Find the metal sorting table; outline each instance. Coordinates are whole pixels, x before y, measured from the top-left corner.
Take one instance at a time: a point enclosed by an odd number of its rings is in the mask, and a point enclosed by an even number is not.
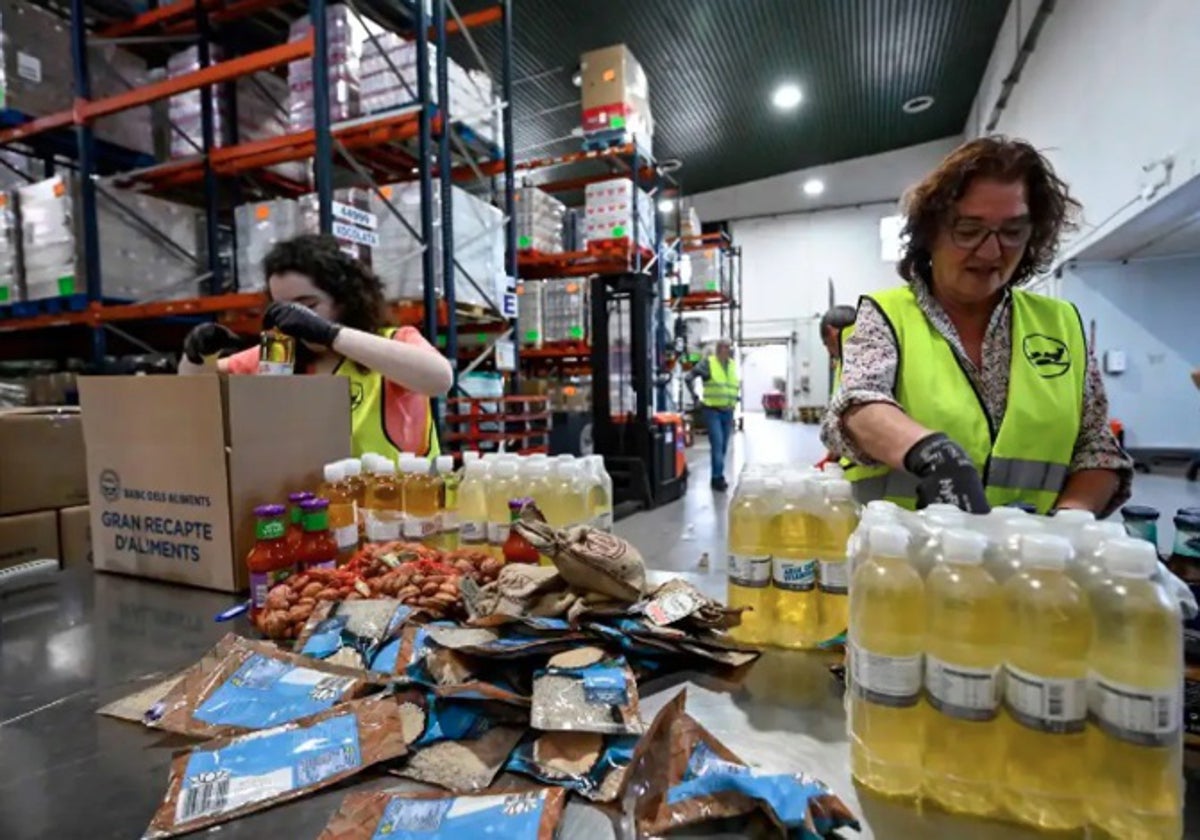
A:
[[[215,624],[213,616],[233,603],[231,596],[104,574],[76,571],[60,573],[52,584],[0,595],[0,836],[3,840],[140,837],[165,791],[171,752],[187,743],[182,739],[94,713],[97,708],[190,665],[230,629],[248,634],[248,625]],[[828,783],[863,821],[861,837],[888,840],[1045,837],[1005,824],[964,819],[885,800],[856,790],[849,777],[846,725],[840,688],[828,674],[828,655],[768,651],[735,686],[714,675],[685,672],[645,686],[640,704],[646,721],[684,685],[688,690],[688,712],[749,763],[777,772],[806,771]],[[316,838],[349,789],[364,790],[415,785],[370,769],[361,776],[312,796],[226,823],[216,829],[224,838]],[[571,801],[559,837],[592,840],[634,836],[629,821],[579,801]],[[724,580],[720,575],[681,575],[714,597],[724,597]],[[1188,797],[1189,824],[1198,826],[1199,796]],[[706,834],[702,836],[744,837],[746,833]],[[650,573],[656,583],[673,575]]]

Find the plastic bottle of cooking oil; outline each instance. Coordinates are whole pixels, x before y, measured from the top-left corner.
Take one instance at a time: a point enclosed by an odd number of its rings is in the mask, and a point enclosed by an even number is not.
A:
[[[580,465],[573,460],[556,460],[554,474],[550,480],[551,489],[547,499],[548,505],[543,511],[549,524],[560,529],[568,528],[588,523],[588,488],[580,473]]]
[[[1050,533],[1067,538],[1074,548],[1075,539],[1082,527],[1096,521],[1094,513],[1088,510],[1070,509],[1063,509],[1058,511],[1046,520]]]
[[[1181,837],[1183,800],[1181,743],[1183,662],[1181,618],[1175,599],[1150,579],[1160,564],[1154,547],[1143,539],[1119,538],[1107,542],[1103,551],[1108,582],[1092,591],[1093,640],[1090,652],[1090,712],[1094,725],[1088,732],[1088,764],[1093,782],[1086,801],[1089,821],[1107,836],[1127,840],[1152,840]]]
[[[453,455],[439,455],[435,461],[436,472],[441,484],[439,506],[440,533],[438,543],[443,549],[452,550],[458,548],[458,492],[462,477],[454,467]]]
[[[917,796],[922,786],[922,754],[924,711],[920,705],[923,676],[923,654],[926,626],[924,583],[907,558],[909,532],[896,524],[873,525],[868,535],[868,557],[856,567],[850,592],[848,708],[850,725],[852,776],[863,785],[886,796]]]
[[[949,811],[982,816],[993,814],[998,806],[995,785],[1001,758],[999,734],[1000,673],[1004,658],[1004,602],[1001,588],[982,566],[986,540],[983,534],[950,528],[941,534],[942,561],[930,571],[924,582],[927,613],[924,687],[929,706],[924,733],[924,793]]]
[[[362,463],[359,458],[346,458],[342,462],[345,474],[345,481],[354,494],[357,505],[362,506],[365,502],[365,494],[366,482],[362,476],[363,470]]]
[[[1125,538],[1126,534],[1124,527],[1118,522],[1090,522],[1079,528],[1075,538],[1075,554],[1066,567],[1067,574],[1090,595],[1092,590],[1104,583],[1107,578],[1104,554],[1106,544],[1111,540]]]
[[[458,543],[460,548],[482,548],[488,545],[488,536],[487,477],[488,467],[485,462],[477,458],[466,462],[462,481],[458,489]]]
[[[824,502],[818,520],[818,620],[817,633],[820,641],[830,640],[845,632],[847,627],[849,578],[846,558],[847,544],[859,521],[859,507],[853,498],[851,484],[848,480],[836,478],[824,481]]]
[[[593,527],[606,532],[612,531],[614,521],[613,512],[614,499],[613,494],[613,482],[606,468],[603,455],[595,454],[587,458],[599,485],[592,490]]]
[[[329,500],[328,517],[330,529],[338,546],[339,558],[344,560],[357,549],[359,538],[356,502],[351,488],[346,481],[345,462],[340,461],[324,465],[324,480],[319,489],[318,496]]]
[[[873,500],[864,507],[859,524],[847,542],[847,572],[851,583],[857,565],[866,559],[868,552],[868,537],[871,526],[883,524],[892,524],[901,525],[899,506],[885,500]]]
[[[596,519],[599,513],[596,507],[596,503],[600,498],[603,492],[603,486],[595,472],[590,456],[583,456],[576,460],[579,470],[580,481],[584,490],[587,513],[587,519],[582,524],[592,528],[596,527]]]
[[[1020,517],[1009,518],[1002,521],[998,527],[995,542],[990,543],[985,555],[985,567],[995,580],[1002,585],[1022,569],[1021,544],[1026,537],[1047,534],[1046,527],[1041,519],[1022,513]]]
[[[1002,738],[1006,746],[1000,781],[1000,795],[1004,808],[1021,822],[1047,830],[1076,830],[1085,823],[1084,796],[1090,788],[1086,771],[1087,659],[1092,633],[1091,613],[1086,595],[1063,571],[1072,549],[1067,539],[1052,535],[1027,535],[1021,538],[1021,570],[1003,585],[1006,606],[1005,637],[1004,713],[1001,718]]]
[[[530,460],[522,465],[522,470],[525,474],[526,479],[523,489],[525,497],[531,498],[540,510],[545,511],[545,506],[551,503],[553,489],[550,479],[550,465],[546,459]]]
[[[384,542],[395,541],[401,539],[404,514],[403,509],[403,486],[396,476],[396,464],[382,457],[372,462],[374,476],[367,490],[367,509],[365,513],[365,530],[367,542]]]
[[[946,530],[967,528],[967,514],[957,509],[948,510],[936,509],[932,511],[926,508],[921,517],[925,527],[926,538],[911,548],[911,558],[915,568],[924,577],[944,558],[941,543],[941,536]]]
[[[817,637],[819,621],[817,595],[817,542],[819,538],[817,512],[812,503],[812,496],[820,490],[813,478],[800,473],[792,473],[783,478],[781,503],[776,514],[768,548],[772,558],[772,584],[774,620],[771,643],[784,648],[802,649],[815,647],[822,639]]]
[[[487,538],[490,549],[498,557],[502,556],[502,548],[507,538],[510,525],[511,516],[509,501],[516,497],[518,468],[515,460],[496,459],[488,470],[487,505]]]
[[[404,476],[404,539],[431,543],[437,540],[440,529],[439,517],[441,494],[441,478],[430,473],[429,460],[423,457],[411,456],[403,462]]]
[[[749,611],[742,613],[742,623],[729,631],[738,641],[761,645],[769,644],[772,640],[773,616],[773,594],[770,588],[772,569],[770,546],[772,522],[772,500],[767,494],[767,480],[757,475],[745,474],[741,480],[734,498],[729,505],[727,534],[728,544],[728,603],[731,608],[750,607]]]

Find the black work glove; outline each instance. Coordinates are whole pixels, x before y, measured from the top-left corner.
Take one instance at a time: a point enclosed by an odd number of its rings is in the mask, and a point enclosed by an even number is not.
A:
[[[264,316],[264,329],[277,329],[287,335],[309,344],[324,347],[331,347],[342,327],[327,320],[305,306],[295,303],[272,302],[268,307]]]
[[[183,355],[194,364],[203,364],[205,359],[226,350],[240,347],[242,343],[238,336],[228,328],[216,323],[203,323],[191,330],[185,339],[183,347]]]
[[[917,490],[917,508],[922,509],[933,503],[950,503],[969,513],[986,513],[991,509],[986,497],[982,480],[972,460],[961,446],[942,433],[934,433],[917,442],[906,454],[904,460],[905,469],[919,479]]]

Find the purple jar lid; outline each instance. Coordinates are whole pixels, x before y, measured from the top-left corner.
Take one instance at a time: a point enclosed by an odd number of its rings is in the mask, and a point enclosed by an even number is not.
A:
[[[310,498],[300,502],[301,511],[312,511],[326,509],[329,507],[329,500],[324,498]]]
[[[314,494],[307,491],[298,492],[289,494],[288,499],[289,503],[296,504],[302,503],[303,501],[314,498]]]
[[[526,498],[511,499],[508,503],[510,510],[514,512],[519,512],[528,504],[532,504],[535,500],[526,497]]]
[[[259,506],[254,509],[255,516],[264,518],[282,516],[285,514],[286,510],[285,506],[280,504],[268,504]]]

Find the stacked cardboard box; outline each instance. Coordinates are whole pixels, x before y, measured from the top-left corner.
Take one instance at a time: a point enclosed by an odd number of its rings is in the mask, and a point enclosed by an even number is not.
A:
[[[361,112],[360,95],[360,60],[367,29],[346,4],[336,4],[328,7],[326,12],[328,47],[328,85],[331,120],[335,122],[359,116]],[[298,131],[312,128],[314,121],[312,62],[307,59],[288,64],[288,120],[291,130]],[[309,18],[305,16],[293,21],[289,29],[289,41],[300,40],[306,36],[311,26]]]
[[[684,210],[680,220],[680,235],[684,237],[698,237],[702,235],[702,227],[697,212],[693,206],[689,206]]]
[[[143,87],[151,82],[151,74],[145,61],[132,53],[109,44],[89,44],[89,69],[93,99],[103,99]],[[151,156],[155,154],[152,107],[148,105],[122,111],[100,118],[93,123],[96,138]],[[66,62],[69,73],[70,64]]]
[[[588,184],[585,190],[585,228],[584,235],[587,242],[618,239],[632,241],[635,234],[634,226],[635,202],[638,221],[636,227],[637,245],[652,249],[654,240],[654,226],[657,216],[654,205],[649,195],[625,177]]]
[[[627,142],[634,139],[647,153],[652,149],[653,121],[650,109],[647,77],[640,64],[625,45],[619,44],[584,53],[581,58],[582,92],[582,125],[585,137],[597,136]]]
[[[518,305],[518,322],[520,334],[520,344],[524,347],[541,347],[544,340],[544,283],[539,281],[518,284],[516,290]]]
[[[168,106],[168,119],[171,127],[169,144],[171,157],[186,157],[200,153],[202,149],[202,118],[203,90],[196,89],[171,97]],[[212,104],[214,141],[215,146],[227,145],[231,136],[229,113],[229,98],[223,85],[213,85],[208,95]],[[194,46],[169,56],[166,66],[168,78],[175,78],[201,69],[199,46]],[[210,63],[222,61],[223,54],[219,46],[211,45],[209,53]]]
[[[578,279],[568,278],[543,281],[543,339],[548,342],[578,342],[587,340],[590,315],[588,303],[589,299],[586,282]]]
[[[452,226],[454,238],[454,257],[458,265],[454,279],[455,298],[459,303],[488,305],[487,297],[498,306],[506,286],[504,266],[503,215],[499,209],[459,187],[454,187],[452,194]],[[420,203],[419,186],[414,183],[400,183],[382,188],[383,198],[373,193],[370,210],[377,217],[379,245],[375,253],[375,270],[382,280],[388,300],[417,299],[423,297],[424,284],[419,240],[388,208],[388,201],[415,232],[420,233]],[[440,184],[434,183],[434,220],[433,247],[438,295],[444,290],[441,229]]]
[[[19,256],[20,232],[15,203],[15,193],[3,189],[0,193],[0,307],[23,299],[23,285],[21,281],[21,266]]]
[[[365,190],[353,188],[335,189],[333,196],[333,221],[332,234],[339,242],[343,251],[369,266],[373,263],[374,249],[378,247],[377,218],[371,211],[370,194]],[[320,233],[318,194],[312,193],[298,198],[298,233]]]
[[[82,427],[78,410],[63,408],[27,408],[0,411],[0,569],[40,559],[58,559],[67,565],[88,563],[87,516],[88,489]]]
[[[524,250],[528,249],[544,253],[558,253],[563,250],[565,205],[547,193],[535,187],[528,186],[515,191],[515,206],[517,217],[517,228],[518,248]]]
[[[236,266],[239,291],[257,291],[265,288],[265,278],[262,272],[262,262],[275,243],[293,238],[300,231],[299,206],[295,200],[285,198],[240,205],[235,210],[235,226],[237,243]]]
[[[721,265],[722,254],[719,248],[705,248],[690,253],[691,276],[688,285],[691,294],[705,293],[714,293],[722,291]]]

